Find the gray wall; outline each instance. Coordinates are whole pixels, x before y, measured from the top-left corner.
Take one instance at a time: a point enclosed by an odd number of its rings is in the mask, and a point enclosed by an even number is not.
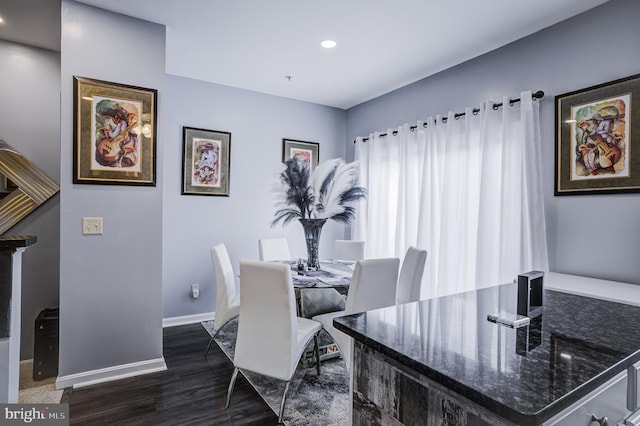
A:
[[[210,246],[218,242],[227,243],[235,268],[240,258],[257,258],[257,237],[287,236],[295,256],[306,256],[301,227],[295,223],[285,227],[269,228],[273,212],[273,195],[270,190],[282,158],[282,137],[320,142],[320,160],[344,156],[346,111],[172,76],[164,75],[164,31],[162,27],[68,1],[63,6],[62,78],[60,67],[61,54],[0,41],[0,73],[13,83],[0,86],[1,99],[0,135],[59,183],[62,165],[62,192],[9,232],[36,234],[40,241],[24,254],[22,359],[32,358],[34,317],[44,308],[62,304],[60,376],[161,356],[160,315],[161,297],[166,318],[213,312],[215,304],[215,286],[209,253]],[[158,182],[157,188],[72,184],[72,75],[83,76],[159,89]],[[231,131],[231,197],[181,196],[182,125]],[[116,32],[136,41],[134,50],[119,51],[122,59],[105,64],[104,35]],[[96,237],[81,236],[80,223],[82,216],[103,216],[105,233]],[[320,252],[330,257],[331,241],[344,236],[344,227],[329,222],[324,228]],[[189,287],[193,282],[201,285],[201,299],[190,299]],[[38,125],[33,125],[34,98],[38,100]],[[163,208],[159,208],[165,181],[167,186]],[[170,152],[163,172],[165,145]],[[65,213],[60,220],[60,199]]]
[[[269,227],[274,211],[274,196],[272,190],[282,163],[282,138],[298,139],[320,143],[319,161],[344,156],[344,140],[346,128],[346,113],[342,110],[174,76],[167,76],[165,127],[166,133],[163,217],[164,249],[163,256],[164,318],[206,313],[215,311],[215,282],[209,251],[211,246],[218,243],[226,243],[235,271],[241,258],[258,259],[258,238],[283,236],[288,239],[292,255],[306,257],[302,228],[299,223],[292,223],[285,227]],[[181,195],[182,169],[182,126],[231,132],[230,197]],[[344,236],[344,226],[329,222],[325,225],[321,238],[320,257],[330,257],[331,241]],[[200,298],[195,300],[190,297],[190,286],[193,282],[200,284]]]
[[[348,110],[347,121],[347,157],[353,158],[353,139],[437,114],[463,111],[465,106],[475,106],[485,99],[500,100],[503,95],[517,97],[521,90],[542,90],[546,93],[541,105],[543,179],[550,267],[553,271],[640,284],[640,220],[640,194],[570,196],[554,197],[555,96],[561,94],[635,74],[640,72],[640,56],[637,51],[640,32],[636,19],[640,14],[640,2],[633,0],[614,0],[599,7],[499,49]],[[424,51],[416,54],[428,54],[427,43]]]
[[[0,41],[0,75],[3,81],[0,87],[0,137],[56,182],[60,181],[60,62],[58,53],[4,41]],[[5,235],[36,235],[39,241],[23,253],[22,300],[21,360],[32,358],[33,350],[34,320],[43,308],[59,306],[59,225],[60,211],[59,194],[55,196],[5,233]]]
[[[72,184],[73,106],[73,76],[76,75],[159,90],[158,118],[163,116],[164,96],[164,49],[165,27],[64,0],[62,6],[61,83],[61,136],[60,305],[60,352],[59,375],[63,376],[118,365],[162,358],[162,173],[164,137],[162,120],[158,120],[158,185],[154,187]],[[82,216],[104,217],[104,235],[86,236],[81,234]]]

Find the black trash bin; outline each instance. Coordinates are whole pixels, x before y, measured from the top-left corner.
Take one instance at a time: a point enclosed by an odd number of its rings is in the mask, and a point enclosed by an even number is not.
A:
[[[59,308],[47,308],[40,312],[35,321],[34,344],[33,367],[33,380],[36,381],[51,377],[57,376],[58,372],[58,362],[59,358],[58,345],[59,317]]]

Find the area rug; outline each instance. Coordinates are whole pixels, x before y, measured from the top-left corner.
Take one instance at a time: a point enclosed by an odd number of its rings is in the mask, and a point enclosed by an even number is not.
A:
[[[63,393],[63,389],[57,390],[55,387],[55,376],[38,381],[33,381],[33,362],[20,362],[19,379],[19,388],[18,403],[24,404],[47,403],[60,403]]]
[[[348,425],[349,391],[349,375],[344,362],[340,357],[321,362],[321,376],[317,375],[315,365],[305,368],[300,363],[291,381],[283,418],[284,424],[291,426],[316,425]],[[241,370],[242,373],[274,412],[277,415],[286,382]],[[233,361],[237,329],[237,319],[225,325],[216,337],[215,341],[229,359]],[[207,321],[202,324],[211,336],[213,332],[213,321]],[[313,348],[312,342],[309,349]]]

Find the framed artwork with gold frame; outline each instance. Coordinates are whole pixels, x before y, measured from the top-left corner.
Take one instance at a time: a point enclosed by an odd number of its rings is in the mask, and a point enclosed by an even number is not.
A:
[[[283,162],[287,161],[295,155],[299,155],[303,157],[311,172],[318,165],[319,159],[319,143],[290,139],[285,138],[283,141]]]
[[[182,195],[200,195],[229,196],[229,181],[231,133],[190,127],[183,127],[183,159],[182,168],[183,172],[182,185]]]
[[[556,116],[555,195],[596,194],[603,194],[625,192],[640,192],[640,74],[556,96]]]
[[[73,182],[79,184],[106,184],[156,186],[156,144],[157,90],[74,76],[74,158]]]

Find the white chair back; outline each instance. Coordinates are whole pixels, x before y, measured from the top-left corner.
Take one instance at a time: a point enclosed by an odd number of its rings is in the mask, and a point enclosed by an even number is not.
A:
[[[237,292],[232,265],[225,244],[219,244],[211,247],[211,255],[216,281],[216,311],[214,323],[214,330],[218,330],[227,322],[238,313],[237,309],[230,311],[230,307],[237,298]]]
[[[391,306],[395,305],[396,288],[398,280],[399,258],[385,258],[383,259],[375,259],[361,260],[356,263],[351,283],[348,292],[345,310],[345,315]]]
[[[290,267],[284,264],[242,260],[240,264],[240,291],[241,303],[234,362],[236,368],[244,369],[286,381],[290,380],[298,361],[295,351],[297,328],[294,291],[291,279]]]
[[[353,339],[333,326],[333,319],[338,316],[347,315],[395,305],[395,298],[399,265],[399,258],[385,258],[383,259],[373,259],[357,261],[348,293],[345,311],[322,314],[312,318],[321,322],[325,330],[332,337],[342,353],[347,369],[351,370],[353,347]]]
[[[365,241],[345,240],[336,240],[334,244],[333,251],[333,258],[339,260],[347,260],[356,261],[364,259],[365,245]]]
[[[398,281],[396,297],[396,303],[398,304],[414,302],[420,300],[421,285],[427,256],[427,251],[411,246],[408,249],[402,264]]]
[[[242,369],[286,381],[278,417],[278,424],[282,422],[290,381],[296,369],[298,362],[311,338],[314,337],[314,348],[318,375],[320,375],[320,361],[317,334],[323,328],[321,323],[310,319],[297,317],[293,285],[289,266],[282,263],[242,260],[240,264],[240,294],[242,301],[240,312],[234,357],[234,370],[228,389],[225,407],[228,408],[238,372]]]
[[[259,259],[263,261],[291,260],[292,259],[286,238],[273,238],[271,239],[259,239]]]

